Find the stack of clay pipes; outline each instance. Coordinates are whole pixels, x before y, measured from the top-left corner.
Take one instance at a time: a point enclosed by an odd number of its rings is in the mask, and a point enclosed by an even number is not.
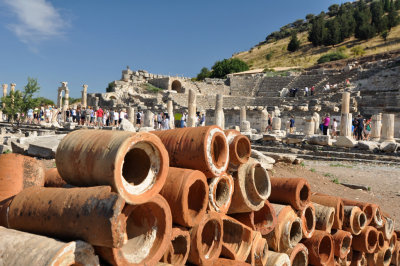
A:
[[[366,265],[399,265],[400,244],[393,229],[393,220],[381,213],[377,205],[358,202],[320,194],[312,194],[307,180],[300,178],[271,178],[260,163],[251,158],[250,140],[235,130],[223,130],[216,126],[133,133],[124,131],[79,130],[68,134],[59,144],[56,154],[56,168],[46,171],[42,163],[34,158],[13,154],[0,155],[0,265],[187,265]]]

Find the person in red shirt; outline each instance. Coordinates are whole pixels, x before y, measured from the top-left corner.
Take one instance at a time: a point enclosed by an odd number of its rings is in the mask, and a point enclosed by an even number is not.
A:
[[[97,117],[97,121],[96,126],[103,126],[102,120],[103,116],[103,112],[104,113],[101,107],[99,107],[96,112]]]
[[[311,96],[315,95],[314,94],[315,88],[313,85],[311,88]]]

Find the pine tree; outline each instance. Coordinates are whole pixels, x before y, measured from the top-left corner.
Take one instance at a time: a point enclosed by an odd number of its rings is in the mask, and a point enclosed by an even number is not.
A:
[[[387,16],[387,25],[389,30],[393,27],[397,26],[399,23],[399,17],[397,12],[393,7],[389,12]]]
[[[374,1],[371,5],[370,9],[371,11],[371,23],[374,27],[376,32],[380,33],[381,32],[385,31],[387,28],[387,22],[386,17],[383,16],[384,12],[382,3],[379,1]]]
[[[295,32],[293,32],[291,38],[291,39],[288,45],[287,50],[291,52],[293,52],[297,51],[300,47],[300,42],[297,37],[297,33]]]
[[[320,14],[320,15],[314,18],[311,23],[311,28],[309,32],[308,40],[315,46],[317,46],[322,45],[326,34],[325,22],[324,18],[324,14]]]
[[[330,20],[326,23],[326,27],[327,33],[324,39],[324,45],[334,45],[339,43],[342,42],[341,35],[341,30],[340,25],[337,18]]]

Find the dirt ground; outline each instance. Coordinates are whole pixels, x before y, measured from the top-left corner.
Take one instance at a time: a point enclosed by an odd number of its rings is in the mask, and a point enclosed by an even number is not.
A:
[[[277,177],[302,177],[307,179],[311,186],[312,191],[363,201],[372,202],[380,205],[381,209],[395,219],[395,229],[400,230],[400,166],[392,166],[379,164],[324,161],[304,161],[303,165],[290,165],[282,163],[276,164],[272,171],[272,176]],[[340,182],[367,186],[371,189],[368,191],[352,189],[339,184]]]

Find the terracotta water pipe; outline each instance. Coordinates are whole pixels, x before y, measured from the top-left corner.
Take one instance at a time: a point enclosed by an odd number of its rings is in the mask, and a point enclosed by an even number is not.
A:
[[[395,233],[393,232],[391,237],[388,241],[389,245],[389,247],[393,250],[395,246],[397,241],[397,237]]]
[[[306,206],[303,210],[297,212],[298,216],[301,218],[302,224],[302,232],[303,238],[311,238],[316,228],[316,214],[314,204],[310,202]]]
[[[218,213],[226,214],[230,206],[234,189],[234,182],[232,176],[226,173],[222,173],[222,174],[216,177],[208,179],[209,188],[208,197],[208,208],[213,211],[220,212]]]
[[[12,197],[10,197],[2,201],[0,201],[0,226],[2,226],[8,228],[8,218],[9,206],[11,203],[14,196]]]
[[[237,172],[233,173],[234,183],[234,190],[230,207],[228,211],[229,214],[236,213],[242,213],[260,210],[264,205],[265,200],[270,196],[271,190],[271,185],[269,176],[266,170],[261,166],[259,162],[251,158],[250,158],[246,164],[240,165]]]
[[[379,227],[383,226],[383,222],[379,206],[378,205],[364,202],[357,201],[349,199],[342,198],[343,202],[345,206],[357,206],[365,213],[367,218],[367,222],[366,225],[368,225],[371,223],[373,223]]]
[[[274,230],[264,237],[268,240],[267,241],[270,249],[279,252],[283,252],[287,250],[296,246],[298,242],[302,239],[302,234],[301,219],[297,216],[292,207],[288,205],[284,205],[272,204],[273,208],[274,208],[277,215],[277,223]]]
[[[289,265],[296,266],[307,266],[308,264],[308,250],[304,244],[298,243],[294,248],[288,249],[285,253],[289,256],[291,264]]]
[[[211,262],[219,257],[222,249],[223,227],[222,220],[219,213],[213,212],[208,212],[202,219],[199,224],[190,229],[191,241],[191,246],[188,261],[194,264],[199,265],[207,265]]]
[[[245,262],[238,261],[234,261],[229,259],[223,258],[218,258],[216,259],[211,261],[207,263],[207,265],[212,266],[249,266],[251,265]]]
[[[335,213],[334,220],[332,228],[337,229],[342,229],[344,214],[344,205],[342,199],[339,197],[332,196],[318,193],[313,193],[311,196],[311,201],[315,203],[317,203],[324,206],[332,207],[335,209]]]
[[[251,144],[249,139],[236,130],[231,129],[229,130],[224,130],[227,140],[229,147],[229,165],[228,167],[229,171],[235,171],[240,165],[245,163],[249,160],[251,153]]]
[[[39,235],[27,233],[5,228],[0,226],[0,261],[2,265],[57,265],[82,265],[95,266],[99,265],[99,259],[94,253],[93,247],[89,244],[79,240],[66,243],[55,239]]]
[[[113,247],[120,247],[124,244],[125,227],[121,212],[124,206],[124,200],[117,194],[111,191],[111,187],[107,186],[97,186],[99,187],[79,188],[55,188],[33,187],[24,190],[14,197],[9,207],[8,218],[8,222],[9,228],[17,230],[69,240],[72,239],[83,240],[93,245]]]
[[[385,241],[384,235],[382,231],[377,230],[377,234],[378,238],[377,245],[375,251],[376,253],[380,251],[384,248],[385,244],[385,243],[389,243]]]
[[[168,154],[163,144],[160,139],[151,133],[143,132],[136,133],[120,131],[98,130],[78,130],[70,133],[62,139],[57,149],[56,156],[56,163],[59,174],[67,183],[76,186],[85,186],[110,185],[114,191],[121,195],[127,203],[134,204],[140,204],[145,202],[155,195],[159,193],[165,182],[168,173],[169,163]]]
[[[395,265],[400,265],[400,241],[397,241],[393,250],[392,255],[391,263]]]
[[[334,248],[333,243],[332,236],[324,231],[315,230],[314,235],[308,239],[304,239],[303,243],[308,249],[309,255],[308,259],[310,264],[315,265],[332,265],[334,254]]]
[[[298,210],[302,210],[310,201],[311,191],[310,186],[306,179],[300,178],[271,178],[271,194],[268,200],[273,203],[286,204],[290,204],[294,209]]]
[[[377,266],[389,266],[391,262],[392,256],[392,251],[389,247],[388,243],[384,243],[386,244],[382,247],[383,248],[376,253],[375,254],[377,255],[374,255],[376,263]]]
[[[248,227],[236,220],[226,215],[220,215],[223,223],[223,230],[222,247],[221,256],[234,260],[241,261],[246,261],[250,253],[254,236],[252,229]]]
[[[378,232],[374,227],[370,226],[366,226],[361,232],[359,235],[355,235],[353,236],[352,245],[353,250],[355,250],[367,253],[373,253],[375,250],[377,246],[378,242]]]
[[[266,264],[268,257],[267,258],[268,252],[268,244],[265,238],[263,238],[260,232],[253,232],[254,237],[253,240],[250,253],[246,261],[247,262],[254,266],[262,266]]]
[[[174,265],[185,265],[189,254],[190,246],[190,235],[188,230],[182,227],[172,227],[171,241],[167,250],[160,261]]]
[[[335,209],[333,207],[329,207],[315,203],[314,204],[316,219],[316,224],[315,229],[326,231],[328,233],[330,233],[334,222],[335,213]]]
[[[383,232],[385,240],[388,240],[393,237],[392,236],[394,232],[394,220],[388,217],[385,217],[384,220],[384,225],[380,228],[378,230]]]
[[[334,244],[334,254],[335,256],[340,258],[341,259],[345,259],[349,253],[351,249],[352,239],[353,237],[351,233],[346,231],[340,230],[336,230],[336,232],[332,232],[332,236]]]
[[[277,221],[275,211],[271,204],[266,200],[263,207],[260,210],[246,213],[241,213],[233,214],[229,215],[234,218],[249,227],[261,233],[261,235],[266,235],[270,233],[275,228]]]
[[[172,223],[171,211],[167,202],[161,195],[157,194],[147,202],[139,205],[126,205],[123,211],[123,222],[126,228],[124,238],[124,242],[122,246],[118,248],[99,247],[95,247],[97,253],[106,261],[112,265],[155,265],[161,259],[171,243]]]
[[[272,251],[269,250],[267,253],[267,261],[266,266],[287,266],[291,264],[290,259],[288,255],[284,253],[280,253]]]
[[[205,214],[208,203],[208,196],[209,190],[206,177],[201,171],[171,167],[170,167],[166,181],[160,193],[167,201],[170,206],[174,223],[178,224],[182,226],[191,227],[199,223],[202,218]]]
[[[168,152],[170,160],[170,166],[198,170],[204,173],[208,178],[217,176],[226,171],[229,163],[229,146],[224,132],[217,126],[207,126],[203,127],[192,127],[150,132],[160,137]]]
[[[367,219],[365,214],[359,207],[355,206],[345,206],[344,211],[344,215],[343,230],[349,231],[350,232],[354,235],[359,235],[364,228],[366,227]]]
[[[363,252],[358,251],[354,250],[352,250],[351,255],[352,253],[352,257],[351,264],[353,266],[366,266],[367,264],[366,254]]]
[[[45,171],[45,181],[44,186],[47,187],[62,187],[67,184],[62,178],[59,174],[57,168],[52,168]]]
[[[44,186],[45,174],[45,168],[42,162],[34,158],[26,156],[13,153],[3,154],[0,157],[0,202],[15,195],[22,191],[24,189],[35,186],[42,187]]]

